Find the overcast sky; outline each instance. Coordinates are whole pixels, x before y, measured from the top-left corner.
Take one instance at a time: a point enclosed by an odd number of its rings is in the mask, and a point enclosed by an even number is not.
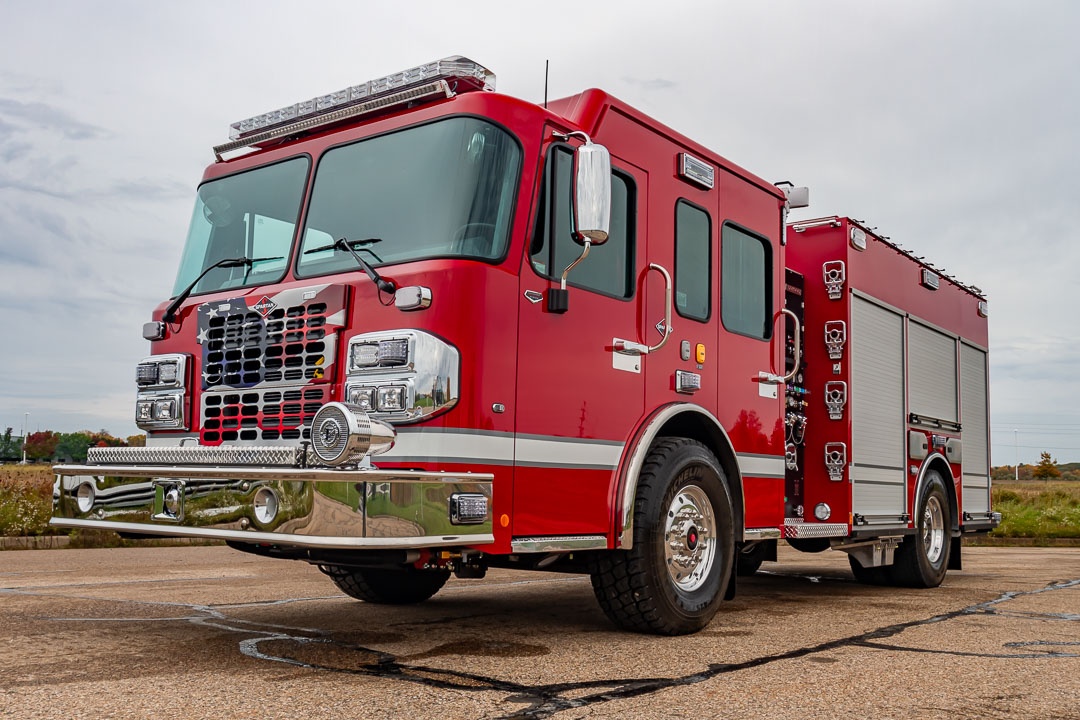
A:
[[[1080,3],[1069,0],[850,2],[384,2],[118,2],[0,1],[0,360],[0,426],[20,431],[27,412],[31,430],[106,429],[119,436],[133,435],[134,364],[149,352],[139,333],[154,306],[169,295],[201,172],[234,120],[438,58],[462,53],[495,71],[499,91],[538,102],[543,98],[544,60],[551,60],[549,97],[568,96],[588,87],[602,87],[763,177],[811,186],[812,209],[794,217],[837,214],[857,217],[990,296],[993,463],[1033,462],[1044,448],[1061,462],[1080,460],[1080,350],[1077,344],[1080,255],[1076,218],[1080,149]]]

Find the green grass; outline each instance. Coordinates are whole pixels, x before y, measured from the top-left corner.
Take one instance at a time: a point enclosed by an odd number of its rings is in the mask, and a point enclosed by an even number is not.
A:
[[[0,536],[25,536],[45,534],[49,532],[48,522],[52,511],[52,498],[53,476],[49,465],[15,465],[0,465]]]
[[[997,481],[993,490],[993,509],[1002,514],[1002,524],[991,533],[991,537],[1032,538],[1037,539],[1064,538],[1080,538],[1080,482],[1046,482],[1034,481]]]

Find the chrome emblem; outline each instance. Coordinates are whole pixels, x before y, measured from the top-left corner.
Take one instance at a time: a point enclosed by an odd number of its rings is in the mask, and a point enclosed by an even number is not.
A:
[[[319,429],[320,436],[325,447],[334,447],[338,442],[341,435],[341,430],[337,422],[333,420],[326,420]]]
[[[534,304],[539,303],[543,298],[543,294],[538,291],[532,290],[526,290],[524,293],[524,297],[530,302]]]

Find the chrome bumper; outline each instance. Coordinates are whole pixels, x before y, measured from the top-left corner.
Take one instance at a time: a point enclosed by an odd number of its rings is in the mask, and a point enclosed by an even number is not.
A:
[[[172,448],[169,459],[188,460],[185,464],[142,464],[162,460],[156,448],[104,448],[91,455],[88,464],[55,465],[54,514],[50,524],[56,527],[109,530],[132,534],[215,539],[282,546],[350,549],[389,549],[475,546],[494,542],[491,512],[493,474],[361,469],[349,470],[290,466],[292,449],[282,453],[254,453],[268,465],[215,464],[215,460],[237,460],[237,448]],[[463,517],[462,508],[475,507],[480,495],[487,499],[485,517]],[[267,511],[267,498],[277,508],[271,518]]]

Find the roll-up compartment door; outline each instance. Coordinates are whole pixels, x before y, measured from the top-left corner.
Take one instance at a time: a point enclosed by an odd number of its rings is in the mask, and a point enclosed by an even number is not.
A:
[[[956,339],[912,320],[909,324],[908,359],[909,365],[908,381],[910,385],[909,404],[911,413],[954,423],[959,421],[957,402]]]
[[[852,349],[851,372],[852,447],[850,452],[853,511],[874,522],[874,516],[889,516],[890,523],[906,511],[905,474],[905,438],[903,345],[904,341],[904,323],[900,315],[857,296],[852,296],[850,344]]]
[[[962,510],[971,513],[984,513],[990,510],[990,495],[988,425],[988,411],[987,354],[982,350],[962,343],[960,349],[961,370],[960,375],[961,394],[963,458],[962,465]]]

